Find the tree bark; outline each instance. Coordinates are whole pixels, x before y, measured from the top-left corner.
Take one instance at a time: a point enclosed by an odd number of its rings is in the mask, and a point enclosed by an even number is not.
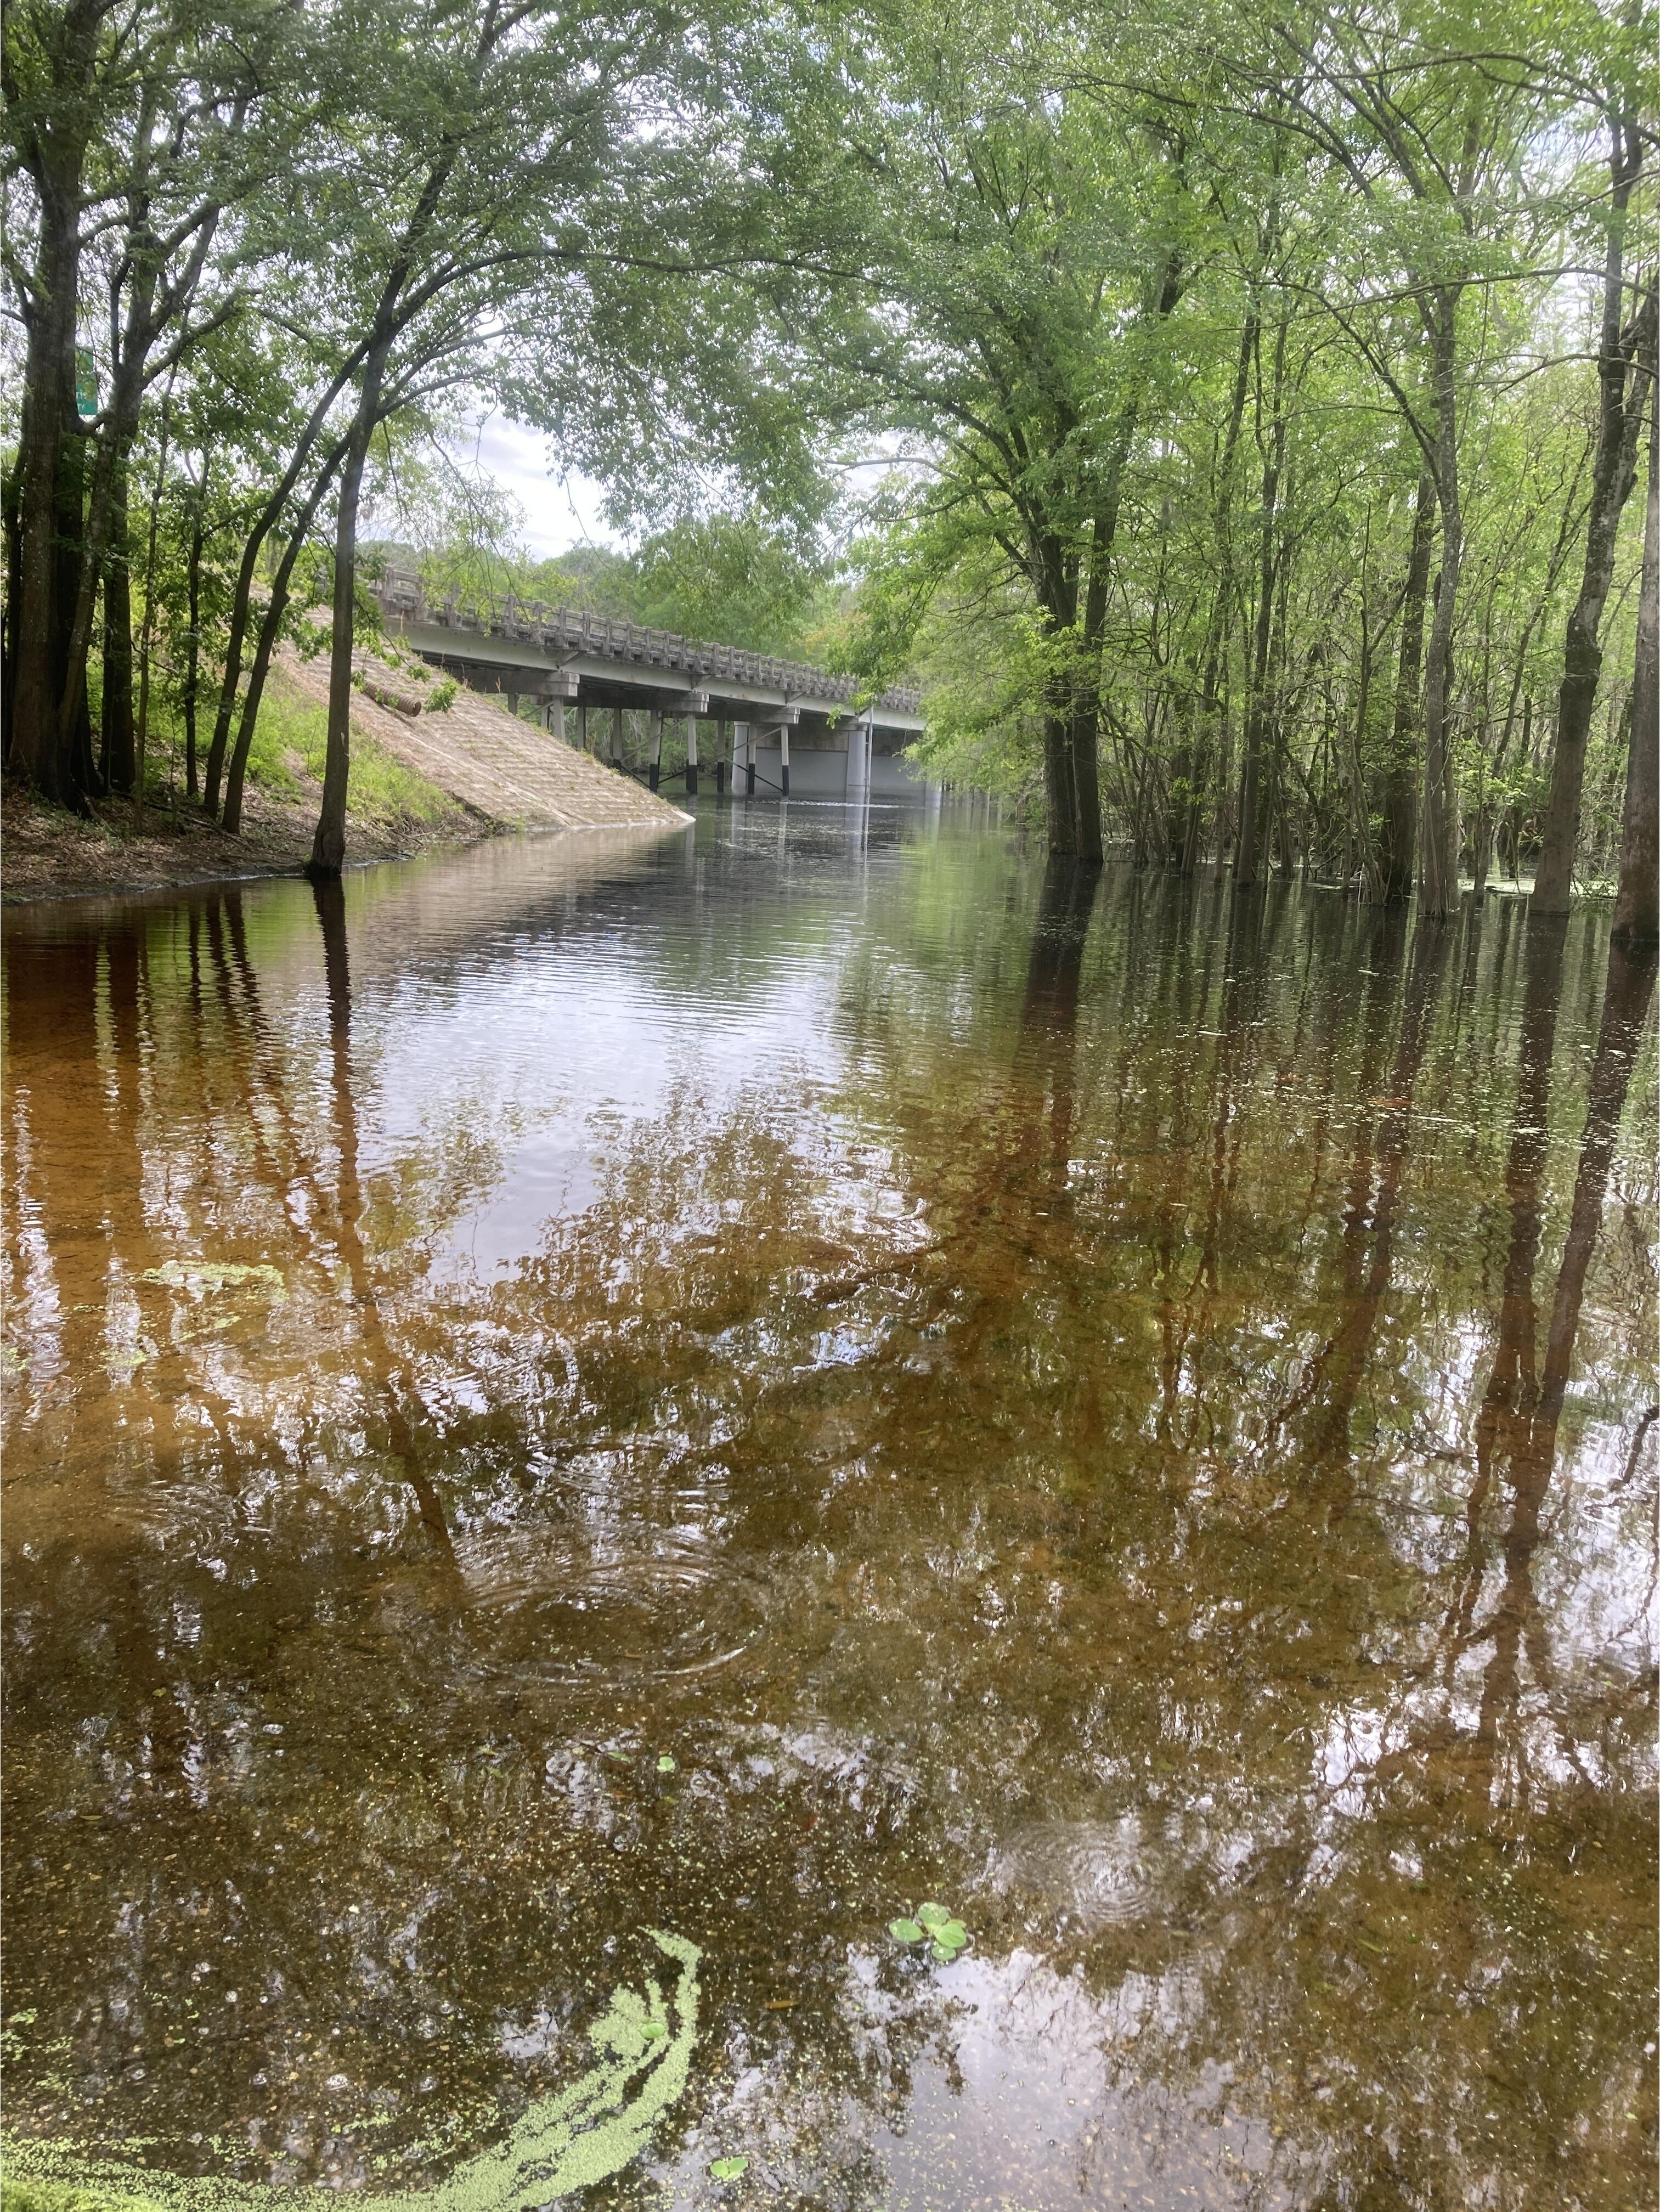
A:
[[[362,392],[345,450],[337,514],[326,753],[322,795],[308,873],[315,879],[338,875],[344,862],[350,761],[350,727],[356,605],[356,537],[362,477],[371,432],[377,419],[380,386],[393,333],[389,330],[376,338],[366,358]]]
[[[1436,520],[1436,492],[1433,475],[1426,459],[1421,467],[1415,502],[1414,528],[1403,596],[1394,720],[1383,781],[1381,826],[1377,868],[1377,896],[1386,903],[1408,899],[1413,885],[1418,805],[1419,769],[1416,736],[1420,716],[1425,618]]]
[[[1436,407],[1435,488],[1441,528],[1440,566],[1436,581],[1425,678],[1422,835],[1422,912],[1438,919],[1456,912],[1459,902],[1451,751],[1452,645],[1463,541],[1456,410],[1456,319],[1460,294],[1450,287],[1438,295],[1432,349]]]
[[[1540,913],[1565,913],[1569,906],[1589,735],[1601,670],[1600,624],[1612,580],[1619,521],[1634,481],[1638,443],[1655,360],[1657,294],[1651,283],[1627,327],[1620,330],[1621,222],[1611,225],[1599,374],[1598,441],[1581,587],[1568,621],[1549,792],[1530,906]]]
[[[1220,712],[1220,676],[1232,589],[1231,489],[1234,461],[1257,333],[1257,319],[1253,309],[1243,322],[1229,417],[1219,463],[1213,512],[1217,545],[1217,578],[1207,627],[1197,727],[1190,750],[1177,763],[1172,781],[1167,841],[1170,864],[1187,875],[1195,872],[1200,841],[1204,794],[1210,778],[1211,739]]]
[[[222,781],[242,672],[242,659],[259,555],[267,538],[280,520],[331,410],[358,361],[356,354],[337,374],[316,404],[295,446],[283,478],[265,503],[245,544],[228,612],[225,656],[214,727],[204,769],[203,807],[210,816],[218,812]]]
[[[111,489],[108,532],[109,554],[104,580],[104,656],[100,709],[101,738],[100,769],[106,790],[125,796],[131,793],[134,768],[133,651],[131,629],[127,455],[124,453],[117,459]]]
[[[287,608],[293,570],[321,501],[347,447],[347,440],[335,444],[294,527],[271,586],[242,704],[240,720],[226,781],[222,826],[230,834],[240,834],[240,820],[246,765],[268,672]]]
[[[1276,521],[1279,486],[1285,453],[1286,429],[1281,398],[1288,319],[1282,314],[1275,347],[1273,420],[1263,458],[1258,597],[1243,738],[1240,791],[1240,817],[1234,858],[1233,879],[1242,888],[1255,884],[1258,878],[1263,824],[1263,742],[1267,729],[1269,665],[1277,574]]]
[[[70,0],[58,21],[49,63],[58,120],[33,134],[21,152],[40,204],[40,233],[33,280],[24,296],[26,347],[17,477],[16,562],[10,576],[15,610],[15,662],[9,671],[8,764],[46,797],[85,811],[90,776],[90,733],[76,727],[64,737],[58,719],[78,563],[81,514],[81,433],[74,424],[76,324],[81,255],[80,203],[91,105],[85,96],[94,71],[101,7],[99,0]],[[62,538],[69,526],[68,559]]]
[[[1638,438],[1645,410],[1644,362],[1653,371],[1656,291],[1651,282],[1629,325],[1622,329],[1625,234],[1630,198],[1642,172],[1645,149],[1641,134],[1623,115],[1611,118],[1609,214],[1598,356],[1598,427],[1582,581],[1567,626],[1550,784],[1530,908],[1540,913],[1566,913],[1570,901],[1586,750],[1601,664],[1600,623],[1611,580],[1618,523],[1633,481]]]
[[[1633,946],[1660,939],[1660,382],[1651,378],[1649,393],[1650,436],[1642,571],[1638,612],[1636,662],[1631,702],[1631,725],[1623,814],[1619,884],[1613,924],[1614,940]]]
[[[198,797],[197,718],[200,671],[201,569],[205,527],[205,512],[210,467],[210,452],[204,447],[202,458],[202,478],[193,506],[187,561],[187,638],[185,672],[182,702],[185,741],[185,788],[187,799],[193,801]]]

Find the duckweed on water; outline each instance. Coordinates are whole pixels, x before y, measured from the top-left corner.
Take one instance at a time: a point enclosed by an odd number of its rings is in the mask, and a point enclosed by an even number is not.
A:
[[[942,1906],[930,1900],[916,1907],[914,1917],[904,1916],[890,1922],[889,1932],[897,1941],[908,1946],[927,1945],[929,1957],[937,1963],[950,1964],[968,1942],[968,1932],[964,1923]]]
[[[425,2189],[368,2196],[362,2201],[374,2212],[511,2212],[527,2202],[544,2203],[614,2175],[646,2146],[654,2125],[685,2089],[697,2023],[699,1948],[686,1939],[658,1929],[646,1929],[659,1950],[679,1966],[678,1983],[669,2002],[654,1977],[647,1977],[643,1994],[620,1988],[588,2033],[599,2062],[561,2094],[531,2105],[499,2146],[464,2162],[445,2181]],[[316,2203],[315,2189],[205,2177],[186,2178],[100,2159],[66,2144],[8,2137],[3,2140],[7,2212],[279,2212]]]

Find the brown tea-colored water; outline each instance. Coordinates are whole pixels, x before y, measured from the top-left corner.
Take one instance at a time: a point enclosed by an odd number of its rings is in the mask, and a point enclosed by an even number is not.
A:
[[[702,1948],[702,2018],[688,2085],[641,2158],[586,2202],[916,2208],[1634,2207],[1654,2175],[1655,1085],[1649,966],[1611,953],[1598,916],[1546,927],[1498,901],[1423,932],[1313,888],[1247,896],[1110,868],[1097,884],[968,821],[796,808],[705,811],[684,838],[531,840],[353,876],[330,896],[294,881],[12,914],[6,938],[5,1996],[9,2128],[185,2173],[388,2189],[435,2182],[591,2057],[585,2029],[664,1928]],[[970,1945],[943,1965],[887,1932],[924,1899],[959,1913]]]

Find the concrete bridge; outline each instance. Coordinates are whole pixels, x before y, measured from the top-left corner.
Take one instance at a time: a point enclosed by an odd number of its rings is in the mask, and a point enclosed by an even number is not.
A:
[[[712,768],[715,788],[752,797],[933,799],[939,788],[898,756],[926,728],[918,691],[894,689],[854,712],[854,681],[813,667],[587,613],[508,598],[489,602],[482,611],[428,599],[417,574],[394,567],[375,585],[386,632],[473,690],[503,695],[511,711],[532,701],[544,726],[557,738],[625,765],[624,715],[635,716],[651,789],[674,783],[695,796],[701,775]]]

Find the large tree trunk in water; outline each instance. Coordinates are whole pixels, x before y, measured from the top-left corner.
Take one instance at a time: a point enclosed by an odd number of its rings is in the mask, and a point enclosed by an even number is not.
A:
[[[1258,600],[1243,739],[1240,792],[1240,816],[1233,870],[1235,884],[1246,888],[1257,882],[1263,826],[1263,742],[1267,728],[1269,662],[1277,572],[1275,531],[1279,483],[1284,458],[1286,429],[1281,398],[1287,319],[1282,315],[1276,345],[1274,389],[1274,419],[1263,464]]]
[[[129,463],[125,453],[118,459],[111,488],[107,564],[104,581],[104,649],[101,707],[101,769],[107,790],[125,796],[131,793],[135,758],[135,739],[128,502]]]
[[[1600,624],[1612,579],[1619,520],[1634,480],[1638,441],[1655,358],[1657,293],[1651,285],[1625,332],[1619,331],[1619,226],[1611,235],[1602,356],[1599,362],[1599,431],[1582,584],[1567,626],[1550,787],[1531,905],[1539,913],[1566,913],[1570,900],[1587,744],[1601,669]]]
[[[1076,565],[1056,539],[1043,539],[1032,546],[1033,582],[1043,617],[1044,635],[1053,652],[1066,658],[1052,665],[1045,677],[1043,722],[1048,844],[1051,853],[1076,854],[1078,816],[1074,778],[1073,732],[1076,672],[1070,657],[1077,615],[1078,584]]]
[[[1219,470],[1214,518],[1217,548],[1217,578],[1207,625],[1197,729],[1192,746],[1173,775],[1167,842],[1170,863],[1186,875],[1195,872],[1201,830],[1204,796],[1211,775],[1212,738],[1220,714],[1220,675],[1232,588],[1231,539],[1231,489],[1233,465],[1257,333],[1257,319],[1252,311],[1243,323],[1230,414]]]
[[[1456,912],[1459,902],[1451,751],[1452,642],[1462,550],[1462,532],[1456,414],[1456,355],[1458,294],[1444,290],[1438,298],[1433,355],[1437,420],[1435,477],[1441,527],[1441,553],[1425,674],[1423,799],[1423,913],[1442,918]]]
[[[1402,902],[1410,896],[1414,876],[1419,782],[1418,733],[1425,619],[1436,518],[1435,477],[1426,460],[1421,468],[1415,502],[1414,528],[1403,599],[1395,709],[1389,757],[1384,768],[1377,872],[1377,896],[1386,902]]]
[[[1081,862],[1098,864],[1104,856],[1098,775],[1098,738],[1100,718],[1097,674],[1091,669],[1075,690],[1069,731],[1074,835],[1073,848]]]
[[[362,389],[345,454],[337,506],[326,755],[319,813],[308,872],[315,878],[337,875],[344,863],[349,774],[352,658],[355,625],[356,536],[362,481],[369,437],[376,420],[381,380],[391,340],[390,335],[371,349],[365,363]]]
[[[1636,661],[1631,702],[1631,726],[1623,816],[1619,886],[1612,928],[1614,941],[1634,945],[1660,939],[1660,382],[1650,380],[1650,441],[1643,560],[1638,615]]]
[[[1046,811],[1049,851],[1071,856],[1076,854],[1076,812],[1073,792],[1070,686],[1060,676],[1051,676],[1046,685],[1043,729]]]

